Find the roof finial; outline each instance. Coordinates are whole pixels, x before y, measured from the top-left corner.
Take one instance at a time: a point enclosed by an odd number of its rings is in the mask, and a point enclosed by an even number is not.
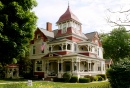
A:
[[[68,1],[68,8],[69,6],[69,0]]]

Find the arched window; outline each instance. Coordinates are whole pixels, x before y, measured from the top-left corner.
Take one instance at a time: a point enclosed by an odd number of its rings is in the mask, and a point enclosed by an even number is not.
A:
[[[54,51],[61,50],[62,50],[61,46],[59,45],[55,45],[53,48]]]
[[[87,51],[87,47],[85,46],[80,46],[80,49],[78,50],[83,51]]]
[[[67,50],[71,50],[71,45],[69,44],[67,44]]]

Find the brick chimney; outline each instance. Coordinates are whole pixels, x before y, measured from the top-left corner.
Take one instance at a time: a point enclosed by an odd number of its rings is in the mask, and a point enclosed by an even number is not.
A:
[[[52,31],[52,23],[48,22],[47,21],[46,26],[47,31],[53,32]]]

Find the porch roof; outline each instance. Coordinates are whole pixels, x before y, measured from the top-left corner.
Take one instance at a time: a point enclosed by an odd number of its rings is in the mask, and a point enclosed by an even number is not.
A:
[[[78,57],[76,56],[81,57],[88,59],[88,58],[92,60],[96,60],[105,61],[104,59],[91,57],[81,54],[77,53],[70,53],[65,55],[61,55],[56,53],[52,53],[53,52],[49,53],[43,56],[42,58],[45,58],[43,59],[48,58],[54,58],[58,57],[59,58],[63,58],[75,56]],[[50,55],[52,54],[52,56]]]

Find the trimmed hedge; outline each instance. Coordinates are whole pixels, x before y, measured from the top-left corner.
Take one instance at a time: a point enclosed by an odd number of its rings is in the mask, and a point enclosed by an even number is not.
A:
[[[24,73],[23,76],[25,79],[29,79],[34,78],[33,76],[33,74],[31,73]],[[35,79],[39,79],[37,78],[35,78]]]
[[[90,82],[90,78],[79,78],[79,83],[89,83]]]
[[[72,76],[69,82],[74,83],[78,82],[78,77],[76,76]]]
[[[67,72],[68,73],[64,73],[63,75],[63,79],[64,77],[65,82],[69,82],[70,78],[71,78],[71,74]]]
[[[96,76],[101,76],[105,81],[107,79],[106,74],[99,74]]]
[[[98,77],[96,76],[92,76],[94,77],[94,81],[98,81]]]
[[[63,78],[53,78],[53,81],[56,82],[65,82],[65,79]]]
[[[84,78],[90,78],[90,82],[94,81],[94,77],[93,76],[85,75]]]
[[[101,76],[97,76],[98,80],[99,81],[103,81],[104,80]]]

